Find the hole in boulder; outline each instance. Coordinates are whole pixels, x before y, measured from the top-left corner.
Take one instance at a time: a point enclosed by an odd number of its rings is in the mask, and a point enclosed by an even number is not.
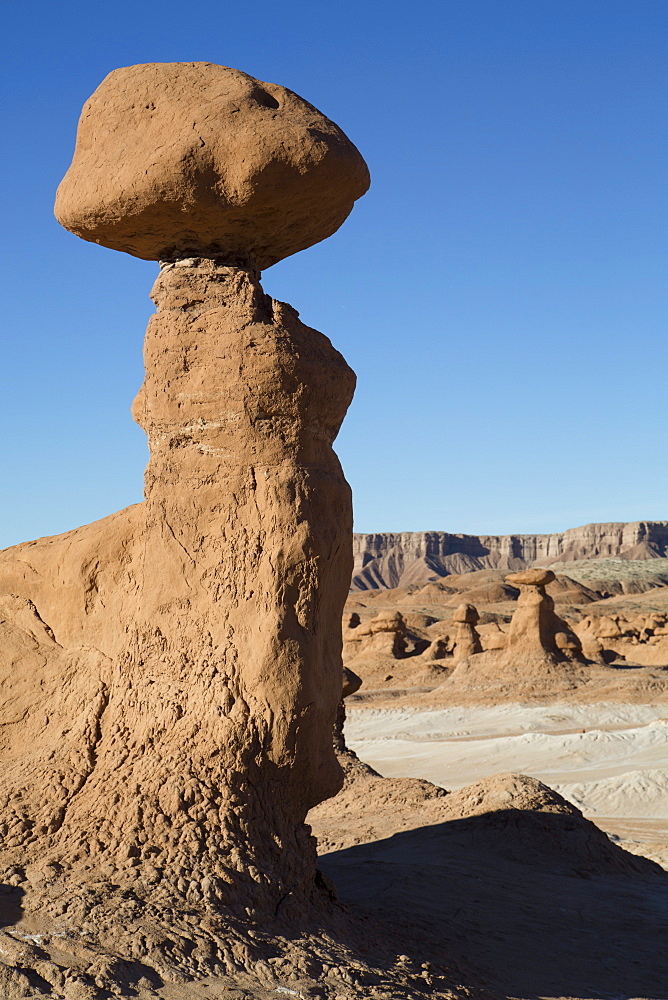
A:
[[[263,106],[272,109],[279,109],[279,102],[271,95],[263,89],[259,88],[255,90],[253,95],[258,103]]]

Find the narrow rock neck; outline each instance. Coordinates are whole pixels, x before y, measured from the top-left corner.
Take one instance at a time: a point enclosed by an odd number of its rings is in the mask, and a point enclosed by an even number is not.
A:
[[[273,467],[279,464],[308,465],[337,464],[331,447],[352,397],[355,376],[325,336],[302,325],[293,307],[273,300],[263,292],[257,272],[221,264],[213,260],[190,258],[163,265],[151,294],[158,310],[148,324],[145,346],[146,379],[133,405],[133,416],[148,435],[150,455],[145,481],[147,499],[173,494],[174,490],[199,490],[202,499],[206,488],[251,467]]]

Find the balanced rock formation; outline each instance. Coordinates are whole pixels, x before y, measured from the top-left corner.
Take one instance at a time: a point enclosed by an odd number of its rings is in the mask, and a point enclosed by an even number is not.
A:
[[[453,620],[457,625],[454,653],[455,661],[458,662],[482,651],[480,637],[476,629],[479,619],[478,611],[473,604],[463,603],[455,610]]]
[[[277,918],[303,922],[304,908],[319,898],[314,843],[304,822],[308,809],[337,791],[343,779],[331,743],[341,693],[341,617],[351,575],[351,497],[332,444],[353,394],[355,376],[326,337],[302,324],[295,309],[264,294],[256,269],[325,237],[339,225],[367,184],[366,169],[356,150],[334,125],[294,94],[222,67],[191,63],[133,67],[112,73],[85,107],[75,157],[58,197],[59,218],[82,236],[144,257],[168,253],[151,294],[158,310],[148,324],[145,346],[146,379],[132,410],[150,441],[144,502],[87,527],[14,547],[0,555],[0,669],[3,697],[0,707],[0,879],[21,891],[25,932],[56,933],[149,965],[165,978],[249,968],[262,953],[260,938]]]
[[[516,610],[511,621],[506,648],[510,657],[524,656],[560,660],[566,657],[578,657],[581,652],[581,645],[576,635],[554,611],[554,600],[545,592],[545,587],[555,579],[555,573],[546,569],[530,569],[506,576],[507,582],[520,589]]]
[[[556,614],[552,597],[546,593],[546,587],[556,578],[552,570],[535,568],[508,575],[505,580],[520,591],[516,607],[508,631],[496,648],[488,643],[485,651],[473,653],[459,662],[452,674],[443,684],[444,690],[450,685],[472,689],[514,691],[517,695],[540,696],[548,691],[572,687],[586,679],[583,669],[585,663],[580,640],[567,623]],[[460,617],[473,616],[462,609]]]
[[[84,239],[149,260],[163,260],[188,256],[218,258],[226,264],[261,269],[327,238],[338,229],[369,184],[368,169],[357,149],[337,126],[306,101],[285,88],[260,81],[237,70],[204,62],[137,65],[115,70],[101,84],[84,107],[79,124],[73,162],[58,190],[55,212],[62,225]]]

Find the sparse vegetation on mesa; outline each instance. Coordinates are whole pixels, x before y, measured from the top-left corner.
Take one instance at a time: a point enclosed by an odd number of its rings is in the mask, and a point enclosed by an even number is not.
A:
[[[614,592],[625,591],[625,584],[636,582],[650,587],[668,585],[668,558],[633,560],[614,557],[610,558],[587,559],[560,564],[558,570],[574,580],[587,584],[598,590],[614,588]]]

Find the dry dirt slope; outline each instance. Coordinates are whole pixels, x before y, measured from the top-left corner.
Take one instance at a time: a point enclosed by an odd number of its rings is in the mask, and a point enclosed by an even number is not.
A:
[[[421,935],[425,966],[445,952],[456,967],[475,969],[496,996],[527,999],[550,998],[667,1000],[668,994],[668,873],[644,859],[632,860],[558,795],[534,779],[510,774],[496,776],[448,795],[425,782],[408,779],[384,779],[351,766],[343,793],[310,814],[325,853],[320,862],[345,902],[394,918]]]

